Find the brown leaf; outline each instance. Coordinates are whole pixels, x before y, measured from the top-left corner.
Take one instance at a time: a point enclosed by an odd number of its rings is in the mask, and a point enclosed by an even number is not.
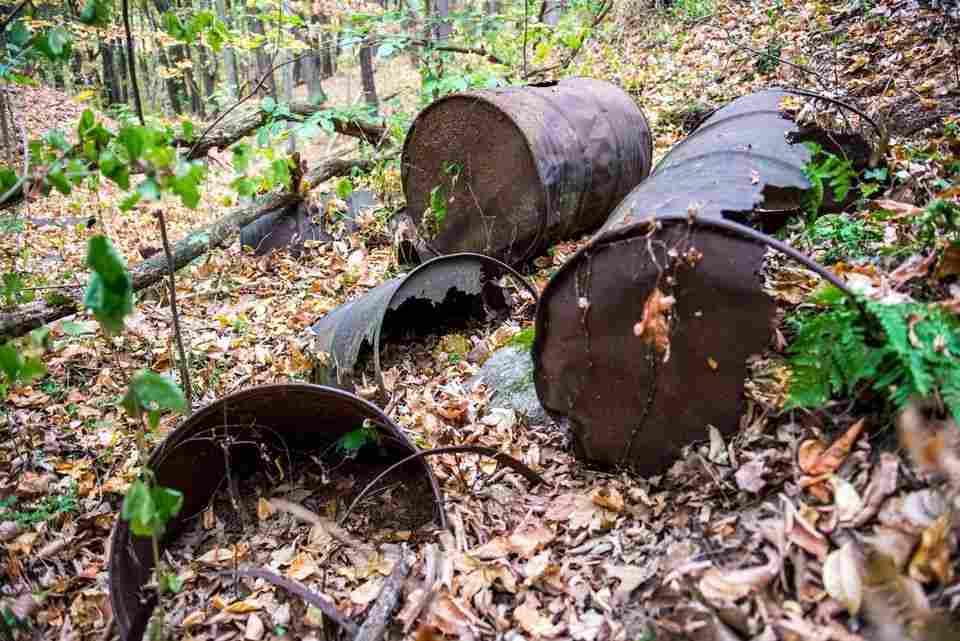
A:
[[[595,488],[591,493],[591,499],[594,504],[617,513],[622,513],[625,507],[623,498],[621,494],[616,488],[610,487]]]
[[[955,242],[948,245],[944,250],[943,254],[934,274],[938,280],[943,280],[952,276],[960,275],[960,243]]]
[[[657,566],[641,567],[629,565],[620,565],[606,564],[604,568],[608,577],[616,579],[620,582],[614,593],[614,600],[618,603],[623,603],[627,601],[633,591],[655,574]]]
[[[892,282],[894,289],[898,289],[914,278],[921,278],[926,276],[929,272],[936,257],[936,252],[931,252],[927,255],[915,254],[909,258],[889,275]]]
[[[863,500],[863,507],[860,512],[850,523],[850,527],[858,527],[864,524],[875,516],[879,510],[884,500],[896,490],[900,459],[892,453],[885,452],[880,455],[880,460],[874,468],[870,481],[864,493]]]
[[[483,544],[469,551],[469,555],[480,560],[492,560],[506,557],[510,552],[510,544],[507,537],[503,536],[498,536]]]
[[[804,473],[811,476],[816,476],[835,473],[838,468],[843,464],[853,445],[863,430],[865,419],[861,419],[855,423],[841,436],[828,447],[821,450],[821,443],[806,441],[801,444],[798,463]]]
[[[879,199],[872,202],[878,208],[892,212],[897,215],[896,218],[913,217],[923,213],[925,209],[906,203],[888,199]]]
[[[654,346],[657,351],[664,355],[664,362],[669,361],[670,349],[670,333],[669,313],[676,301],[673,296],[665,296],[659,288],[655,288],[648,297],[644,305],[642,318],[634,327],[634,335]]]
[[[263,622],[257,614],[251,613],[247,619],[244,635],[244,639],[248,641],[259,641],[263,638],[265,631],[265,627]]]
[[[782,565],[780,556],[769,546],[766,550],[768,558],[767,564],[736,570],[726,570],[715,567],[710,568],[699,581],[699,589],[707,600],[717,604],[735,601],[763,588],[779,575]]]
[[[863,584],[856,552],[852,543],[847,543],[842,547],[830,553],[823,564],[823,583],[827,593],[845,607],[851,616],[856,616],[860,609],[863,598]]]
[[[922,533],[920,546],[914,555],[909,567],[909,576],[922,583],[930,583],[936,578],[943,587],[951,583],[954,571],[950,559],[951,554],[950,535],[952,520],[952,514],[948,511],[941,515]]]
[[[526,598],[522,604],[514,610],[513,617],[520,627],[534,638],[552,637],[560,633],[566,627],[561,623],[556,625],[552,624],[550,618],[541,614],[539,609],[541,604],[533,592],[528,592]]]
[[[21,474],[15,490],[16,495],[21,498],[34,498],[46,494],[48,491],[51,483],[54,479],[51,474],[41,474],[31,471],[26,471]]]
[[[528,558],[545,547],[553,540],[555,536],[554,532],[542,525],[529,525],[518,529],[508,537],[509,550],[524,559]]]
[[[762,478],[766,469],[765,460],[761,457],[757,457],[740,466],[735,475],[735,479],[738,487],[742,490],[754,493],[759,493],[766,485],[766,481]]]

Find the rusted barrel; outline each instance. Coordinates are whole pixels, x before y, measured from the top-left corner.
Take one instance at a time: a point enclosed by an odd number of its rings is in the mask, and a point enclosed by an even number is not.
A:
[[[427,243],[439,253],[480,252],[514,265],[535,255],[557,240],[573,237],[600,226],[619,201],[649,174],[652,156],[652,140],[646,117],[628,95],[614,85],[594,79],[574,78],[558,82],[457,94],[438,99],[419,114],[407,134],[402,154],[402,178],[408,211]]]
[[[726,433],[736,430],[743,403],[748,358],[768,348],[776,307],[765,288],[763,275],[767,250],[772,247],[830,280],[831,274],[779,241],[729,219],[798,209],[811,186],[803,170],[812,153],[801,142],[817,132],[805,131],[781,111],[782,91],[766,91],[739,98],[710,116],[688,139],[674,147],[650,176],[624,199],[597,234],[550,279],[538,305],[533,353],[536,391],[545,410],[569,419],[579,454],[592,462],[625,466],[653,475],[667,468],[683,445],[707,437],[709,424]]]
[[[230,449],[230,468],[233,474],[260,464],[262,451],[274,448],[283,453],[325,451],[339,438],[370,420],[380,434],[378,451],[373,458],[385,458],[388,463],[398,461],[417,451],[396,425],[375,406],[345,391],[310,384],[279,384],[248,389],[218,400],[196,412],[170,434],[149,460],[148,468],[154,471],[159,485],[182,491],[184,499],[182,510],[168,526],[165,543],[175,537],[189,521],[201,513],[223,484],[226,472],[225,449]],[[143,590],[155,566],[150,539],[132,535],[127,521],[118,518],[113,531],[109,559],[109,586],[112,606],[122,641],[138,641],[142,639],[156,601],[155,592]],[[436,519],[444,525],[438,485],[429,465],[418,459],[410,464],[412,470],[418,470],[434,500]]]

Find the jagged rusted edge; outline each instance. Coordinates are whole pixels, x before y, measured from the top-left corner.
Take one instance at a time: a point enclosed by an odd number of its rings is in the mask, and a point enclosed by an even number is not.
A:
[[[539,298],[539,294],[536,288],[521,274],[511,266],[495,258],[482,254],[470,252],[459,252],[440,256],[420,265],[404,277],[404,281],[397,289],[381,310],[377,320],[373,337],[373,349],[374,367],[378,383],[381,389],[385,390],[380,358],[380,342],[384,319],[387,311],[392,305],[408,280],[421,271],[436,267],[441,263],[465,259],[474,260],[500,270],[502,274],[510,275],[533,296],[534,304],[537,305]]]

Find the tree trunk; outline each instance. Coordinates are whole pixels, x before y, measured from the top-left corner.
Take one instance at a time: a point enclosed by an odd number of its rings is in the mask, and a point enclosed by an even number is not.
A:
[[[174,268],[179,269],[213,248],[225,245],[245,226],[265,215],[295,205],[301,200],[301,196],[291,193],[285,193],[265,196],[251,205],[239,208],[207,227],[191,233],[173,246]],[[12,312],[0,312],[0,337],[17,337],[45,324],[78,312],[81,308],[79,297],[65,303],[52,305],[44,301],[38,301],[24,305]],[[330,159],[311,171],[305,178],[311,188],[333,177],[348,174],[356,168],[367,169],[372,165],[371,161]],[[131,269],[134,290],[138,291],[161,281],[167,274],[166,256],[161,252]]]
[[[8,99],[5,85],[0,84],[0,141],[4,151],[4,155],[8,165],[12,168],[14,166],[16,158],[14,148],[15,143],[13,142],[12,125],[8,120]]]
[[[271,61],[264,44],[259,47],[256,51],[256,59],[257,77],[255,82],[259,83],[262,78],[267,77],[267,79],[259,91],[259,95],[264,96],[269,95],[276,98],[277,94],[277,88],[275,75],[271,70]],[[250,28],[253,32],[261,35],[265,35],[265,33],[262,21],[255,17],[250,17]]]
[[[126,58],[124,51],[124,43],[120,41],[114,41],[115,51],[115,64],[118,83],[118,102],[126,104],[131,104],[131,92],[128,87],[129,82],[128,77]]]
[[[239,95],[239,77],[236,54],[232,47],[228,45],[223,48],[224,64],[228,92],[231,96],[235,96]],[[232,13],[227,9],[226,0],[215,0],[217,13],[221,20],[226,24],[228,28],[233,25]]]
[[[329,23],[329,18],[324,14],[314,15],[314,17],[321,26],[319,43],[321,54],[321,62],[320,71],[323,79],[331,77],[336,73],[336,61],[338,53],[335,41],[335,35],[328,30],[327,26]]]
[[[371,109],[374,115],[379,114],[379,101],[377,95],[375,84],[373,61],[373,51],[371,39],[369,35],[364,41],[360,48],[359,52],[361,75],[361,80],[363,88],[364,99]]]
[[[307,44],[314,49],[314,54],[304,57],[302,67],[308,92],[307,99],[310,104],[320,104],[325,101],[326,97],[322,87],[322,78],[327,77],[325,67],[329,52],[325,53],[323,48],[324,40],[320,33],[316,28],[320,23],[318,14],[312,14],[310,20],[307,33]]]
[[[436,21],[434,31],[436,40],[442,44],[447,42],[452,31],[452,25],[449,19],[449,0],[433,0],[434,6],[433,16]]]
[[[565,4],[564,0],[543,0],[540,11],[539,17],[540,21],[551,26],[556,26],[558,23]]]
[[[103,74],[103,86],[107,103],[108,106],[119,102],[119,95],[118,84],[113,55],[113,45],[112,41],[103,41],[100,46],[100,51]]]

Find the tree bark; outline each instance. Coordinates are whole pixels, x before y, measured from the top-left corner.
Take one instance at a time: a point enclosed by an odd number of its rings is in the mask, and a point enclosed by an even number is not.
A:
[[[174,268],[179,269],[211,249],[228,244],[239,232],[241,228],[272,212],[295,205],[303,198],[299,194],[287,193],[268,195],[247,206],[238,208],[209,226],[192,232],[173,246]],[[7,338],[17,337],[45,324],[78,312],[81,308],[81,295],[61,304],[52,305],[44,301],[38,301],[24,305],[13,311],[0,311],[0,337]],[[373,163],[367,160],[346,160],[334,158],[326,161],[308,173],[305,179],[311,189],[335,176],[348,174],[355,169],[368,169]],[[159,252],[131,269],[134,290],[138,291],[161,281],[167,273],[166,257],[163,252]]]
[[[15,158],[14,145],[12,135],[12,123],[8,122],[8,99],[6,87],[0,83],[0,141],[2,145],[7,163],[12,167],[15,162]]]
[[[361,76],[364,98],[374,114],[379,114],[379,102],[376,90],[373,63],[373,54],[370,36],[367,36],[360,48],[359,52]]]
[[[434,6],[433,16],[436,20],[434,32],[436,40],[440,43],[445,43],[452,32],[452,25],[449,19],[449,0],[433,0]]]
[[[257,48],[256,53],[257,80],[267,75],[267,80],[263,85],[259,93],[262,96],[270,95],[276,98],[277,94],[277,88],[275,75],[271,70],[272,67],[270,57],[266,51],[266,43]],[[250,22],[250,29],[255,33],[266,36],[262,21],[255,17],[251,17]]]
[[[103,80],[103,86],[108,106],[116,103],[120,101],[112,49],[113,47],[112,41],[103,41],[100,46]]]
[[[226,79],[228,90],[231,96],[235,96],[239,95],[239,76],[236,57],[236,53],[231,46],[227,45],[223,49],[224,63]],[[221,20],[226,24],[228,28],[232,26],[233,22],[231,12],[227,10],[226,0],[215,0],[217,13]]]
[[[543,0],[540,11],[539,17],[540,21],[551,26],[556,26],[558,23],[565,4],[564,0]]]

